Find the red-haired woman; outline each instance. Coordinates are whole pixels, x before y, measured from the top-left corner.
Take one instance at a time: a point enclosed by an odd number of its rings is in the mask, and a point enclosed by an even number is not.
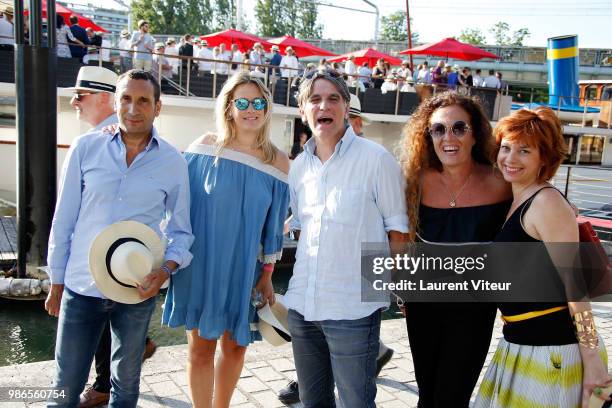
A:
[[[504,337],[500,342],[482,383],[474,407],[586,407],[592,393],[601,394],[601,389],[612,379],[606,369],[607,359],[604,345],[600,344],[589,302],[559,302],[555,303],[501,303],[499,307],[506,323],[503,329]],[[500,242],[559,242],[563,243],[578,242],[578,227],[573,209],[559,191],[548,183],[565,157],[566,149],[559,120],[549,108],[540,107],[535,110],[521,110],[501,120],[494,132],[497,148],[497,163],[505,180],[512,185],[513,199],[505,224],[494,240]],[[554,268],[554,258],[549,267]],[[537,273],[545,272],[538,268]]]

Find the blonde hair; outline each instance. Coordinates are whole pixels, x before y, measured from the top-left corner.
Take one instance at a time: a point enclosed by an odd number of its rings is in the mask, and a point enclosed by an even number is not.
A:
[[[264,109],[264,123],[257,135],[256,140],[256,148],[262,151],[263,162],[269,164],[275,160],[277,149],[271,141],[269,136],[271,117],[272,99],[269,91],[262,83],[259,79],[251,77],[248,72],[238,72],[226,81],[217,98],[215,112],[217,133],[216,140],[220,152],[223,148],[228,146],[237,139],[235,123],[231,113],[235,90],[241,85],[252,84],[256,86],[267,103]]]

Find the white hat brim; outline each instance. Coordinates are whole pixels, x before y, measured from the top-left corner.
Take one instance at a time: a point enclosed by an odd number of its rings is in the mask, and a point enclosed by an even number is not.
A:
[[[284,300],[283,295],[275,294],[276,303],[270,307],[269,303],[265,305],[257,311],[259,319],[259,330],[262,338],[272,345],[275,346],[279,346],[287,343],[287,340],[280,335],[278,331],[282,332],[288,336],[291,336],[288,327],[288,311],[284,304]]]
[[[165,250],[164,246],[160,238],[153,229],[144,224],[134,221],[122,221],[117,223],[110,225],[101,231],[94,239],[91,244],[89,252],[89,266],[91,274],[98,289],[104,296],[119,303],[132,304],[139,303],[147,299],[141,299],[136,288],[125,287],[116,282],[109,274],[106,264],[106,256],[110,247],[119,239],[124,238],[134,238],[141,242],[150,250],[153,257],[153,268],[158,268],[164,260]]]

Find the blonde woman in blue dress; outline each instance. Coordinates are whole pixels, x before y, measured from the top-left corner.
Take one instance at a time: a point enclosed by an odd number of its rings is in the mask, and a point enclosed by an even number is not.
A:
[[[251,78],[249,73],[237,73],[226,82],[217,99],[216,114],[217,133],[204,136],[193,143],[185,153],[189,168],[191,199],[191,218],[195,239],[191,251],[195,255],[190,267],[173,276],[166,300],[163,322],[172,327],[184,325],[187,331],[189,347],[187,371],[191,397],[194,407],[228,407],[243,366],[246,346],[253,341],[261,339],[259,332],[253,330],[256,317],[254,301],[273,304],[275,300],[271,277],[275,263],[280,257],[283,241],[283,224],[288,208],[288,194],[287,175],[289,168],[288,156],[275,147],[269,137],[271,101],[270,93],[258,79]],[[214,362],[215,350],[220,339],[221,351],[218,361]]]

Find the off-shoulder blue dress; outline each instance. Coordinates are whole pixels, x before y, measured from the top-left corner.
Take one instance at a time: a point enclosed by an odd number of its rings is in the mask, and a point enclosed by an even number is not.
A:
[[[263,263],[272,263],[280,259],[283,242],[283,227],[288,209],[288,191],[287,176],[274,167],[263,163],[255,157],[229,149],[222,149],[219,153],[216,145],[193,144],[185,153],[189,171],[191,199],[191,223],[195,239],[191,251],[194,257],[190,265],[173,276],[166,297],[162,323],[172,327],[185,326],[186,330],[198,329],[201,337],[208,339],[219,339],[227,329],[238,344],[244,346],[261,338],[255,327],[256,314],[251,302],[252,291],[260,275]]]

